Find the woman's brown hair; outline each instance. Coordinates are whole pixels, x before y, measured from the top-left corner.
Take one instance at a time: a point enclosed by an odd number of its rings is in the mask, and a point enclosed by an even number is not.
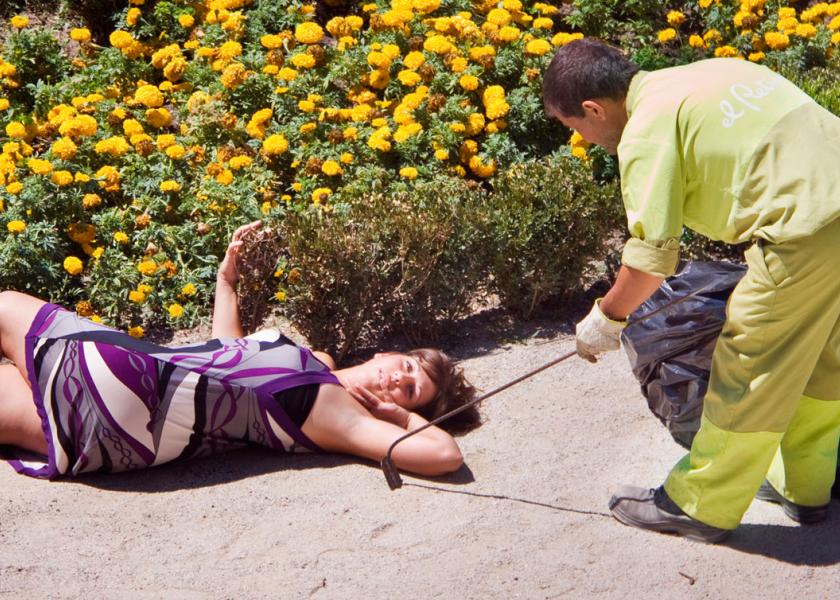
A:
[[[468,403],[476,397],[477,391],[466,379],[461,368],[457,366],[447,355],[437,349],[422,348],[409,351],[408,355],[416,358],[425,372],[436,385],[436,393],[432,400],[416,409],[417,413],[430,421],[445,413]],[[477,406],[475,405],[441,422],[440,427],[452,434],[462,434],[478,427],[482,421]]]

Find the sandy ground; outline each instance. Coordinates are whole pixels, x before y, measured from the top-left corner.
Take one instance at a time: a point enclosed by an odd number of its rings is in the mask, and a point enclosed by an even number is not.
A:
[[[460,441],[468,464],[452,477],[430,481],[406,476],[404,488],[390,492],[377,465],[335,456],[280,456],[258,450],[138,472],[49,483],[20,476],[8,467],[0,467],[0,598],[283,598],[347,599],[352,598],[745,598],[828,598],[840,595],[840,507],[836,505],[827,523],[807,528],[796,526],[774,505],[754,502],[742,525],[724,546],[710,546],[624,527],[608,515],[607,500],[619,484],[658,485],[682,452],[647,410],[623,353],[613,353],[594,366],[574,357],[486,402],[486,424]],[[551,331],[534,323],[509,332],[478,325],[453,349],[474,381],[487,390],[573,348],[567,326]]]

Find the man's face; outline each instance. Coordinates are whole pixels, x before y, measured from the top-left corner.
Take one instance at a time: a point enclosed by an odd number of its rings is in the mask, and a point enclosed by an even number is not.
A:
[[[588,142],[602,146],[609,153],[615,155],[627,118],[624,103],[610,100],[587,100],[582,103],[584,115],[580,117],[562,115],[556,113],[552,115],[559,120],[564,126],[576,131]]]

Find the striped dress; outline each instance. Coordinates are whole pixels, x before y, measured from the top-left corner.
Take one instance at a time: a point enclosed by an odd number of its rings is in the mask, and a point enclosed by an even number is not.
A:
[[[83,318],[56,305],[46,304],[39,310],[26,337],[27,368],[35,402],[48,445],[46,457],[8,446],[0,447],[0,453],[20,474],[48,478],[98,471],[111,472],[144,468],[176,460],[212,454],[251,443],[284,452],[320,451],[283,410],[282,392],[305,384],[339,383],[329,369],[308,351],[272,330],[244,339],[223,338],[196,345],[169,348],[146,342]]]

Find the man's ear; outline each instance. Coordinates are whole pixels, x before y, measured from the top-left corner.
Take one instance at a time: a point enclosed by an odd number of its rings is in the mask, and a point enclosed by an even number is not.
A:
[[[582,102],[581,106],[584,111],[585,115],[594,117],[596,119],[604,119],[605,115],[605,108],[603,104],[596,100],[590,99]]]

